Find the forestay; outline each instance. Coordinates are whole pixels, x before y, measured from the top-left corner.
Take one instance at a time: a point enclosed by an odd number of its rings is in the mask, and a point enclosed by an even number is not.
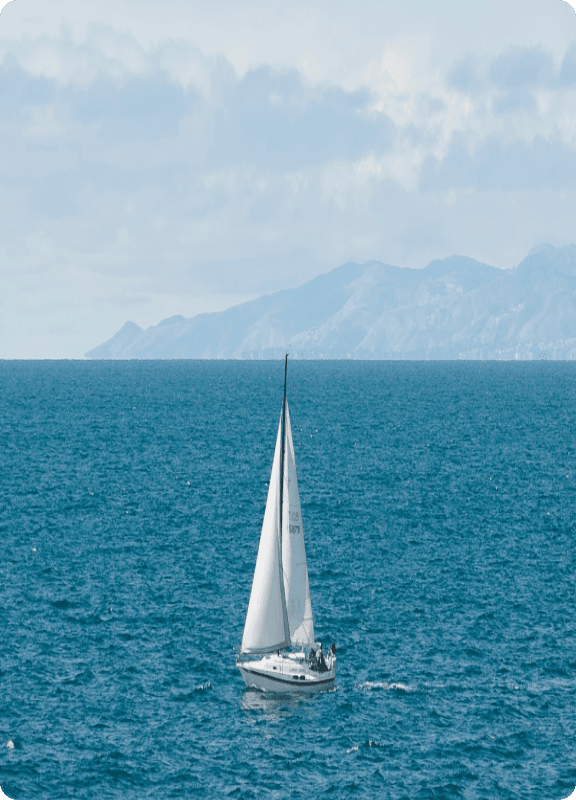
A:
[[[282,523],[282,567],[284,575],[284,588],[290,635],[292,645],[311,648],[315,643],[314,626],[309,583],[296,466],[288,406],[286,399],[285,414],[285,445]]]
[[[266,506],[252,587],[241,647],[242,653],[269,652],[290,646],[290,636],[282,576],[280,529],[280,476],[282,419],[280,419]]]

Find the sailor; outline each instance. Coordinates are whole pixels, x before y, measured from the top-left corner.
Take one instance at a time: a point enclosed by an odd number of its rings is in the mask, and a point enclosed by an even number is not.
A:
[[[328,670],[323,653],[322,644],[321,642],[317,658],[318,668],[321,673]]]
[[[330,648],[326,657],[327,661],[328,669],[332,669],[334,665],[335,654],[336,648],[334,643],[332,643]]]
[[[316,651],[312,648],[311,647],[308,659],[308,661],[311,669],[314,670],[316,665]]]

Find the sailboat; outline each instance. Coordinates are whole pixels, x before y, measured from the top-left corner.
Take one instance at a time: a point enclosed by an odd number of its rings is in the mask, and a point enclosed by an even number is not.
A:
[[[315,642],[314,626],[293,442],[286,390],[288,354],[286,355],[284,393],[262,530],[240,652],[236,663],[247,686],[276,693],[319,691],[334,686],[336,666],[335,644],[324,654],[321,644]]]

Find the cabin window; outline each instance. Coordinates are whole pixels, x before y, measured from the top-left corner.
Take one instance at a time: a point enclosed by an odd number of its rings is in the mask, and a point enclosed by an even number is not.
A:
[[[275,666],[273,666],[273,670],[277,670],[277,667]]]

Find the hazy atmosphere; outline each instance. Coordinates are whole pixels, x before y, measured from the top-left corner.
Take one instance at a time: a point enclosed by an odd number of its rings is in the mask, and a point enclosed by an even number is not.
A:
[[[532,248],[547,242],[556,248],[576,242],[576,13],[564,0],[499,0],[473,4],[444,0],[435,3],[259,2],[91,2],[15,0],[3,6],[0,17],[0,358],[80,358],[131,320],[143,329],[175,314],[190,317],[298,285],[347,262],[377,262],[416,269],[456,253],[500,269],[516,267]]]

